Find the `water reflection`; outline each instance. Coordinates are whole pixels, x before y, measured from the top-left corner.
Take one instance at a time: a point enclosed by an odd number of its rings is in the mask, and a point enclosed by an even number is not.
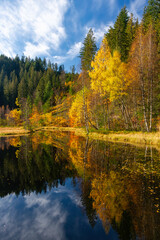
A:
[[[93,141],[79,137],[69,133],[37,133],[30,137],[12,138],[1,138],[0,143],[0,196],[3,197],[0,201],[0,235],[5,239],[76,239],[137,239],[160,239],[160,201],[159,197],[160,191],[160,166],[159,151],[150,147],[141,148],[134,146],[130,146],[126,144],[107,143],[98,141]],[[19,219],[20,226],[15,227],[14,218]],[[27,228],[31,223],[31,228],[28,234]],[[6,225],[8,230],[9,234],[5,235]],[[19,217],[19,210],[22,214]],[[19,238],[14,237],[18,234]]]

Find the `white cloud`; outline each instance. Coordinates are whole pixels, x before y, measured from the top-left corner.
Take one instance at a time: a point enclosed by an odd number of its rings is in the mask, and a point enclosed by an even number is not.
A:
[[[13,49],[12,45],[6,40],[7,41],[3,40],[5,41],[0,41],[0,54],[4,54],[9,57],[15,56],[16,54]]]
[[[102,40],[104,36],[104,34],[106,34],[111,26],[113,26],[113,24],[111,21],[110,23],[106,25],[102,24],[98,29],[93,28],[95,39],[96,37],[96,41],[98,41],[98,42]]]
[[[66,38],[66,34],[65,29],[63,25],[64,19],[65,14],[70,6],[69,0],[45,0],[45,2],[42,0],[21,0],[11,1],[7,0],[1,2],[0,9],[0,33],[1,37],[0,44],[0,53],[1,53],[13,56],[14,52],[13,50],[19,41],[21,45],[27,44],[24,47],[24,53],[33,57],[34,53],[40,54],[42,53],[46,53],[50,48],[55,49],[59,48],[62,41]],[[20,50],[16,49],[18,53]],[[6,49],[10,49],[9,51]]]
[[[24,55],[26,56],[30,56],[31,58],[35,58],[37,56],[42,55],[46,55],[46,57],[49,53],[48,54],[49,46],[45,43],[40,43],[36,45],[33,44],[29,42],[26,42],[26,45],[24,51]]]
[[[86,33],[86,36],[90,28],[92,28],[94,35],[95,38],[98,43],[101,41],[102,41],[102,40],[104,36],[104,34],[106,34],[111,26],[115,25],[114,24],[113,22],[110,22],[106,25],[102,24],[99,26],[97,27],[99,28],[93,27],[88,27],[88,25],[85,29]]]
[[[79,55],[80,50],[82,46],[82,42],[78,42],[76,43],[71,47],[67,53],[68,57],[72,59],[73,59]]]
[[[134,17],[138,18],[140,21],[141,17],[140,18],[142,11],[143,13],[143,9],[145,5],[147,2],[147,0],[134,0],[136,1],[131,1],[131,3],[129,9],[130,12],[133,13]]]
[[[77,57],[79,56],[80,50],[83,45],[83,43],[81,42],[75,42],[68,51],[65,56],[53,56],[52,58],[53,62],[56,62],[58,64],[62,64],[68,60],[72,60]],[[99,44],[102,40],[104,36],[105,33],[107,33],[110,27],[113,26],[113,22],[111,22],[106,25],[102,24],[98,27],[98,29],[94,27],[92,29],[94,33],[95,39],[96,37],[96,42]],[[84,31],[86,36],[90,28],[91,27],[85,27]]]
[[[62,64],[66,61],[68,60],[72,60],[80,55],[79,54],[79,53],[82,46],[82,42],[76,42],[78,43],[74,43],[68,51],[65,56],[54,56],[52,57],[53,61],[57,63],[58,64]]]
[[[68,59],[67,56],[53,56],[52,58],[53,62],[56,62],[58,64],[62,64]],[[48,58],[47,60],[49,60]],[[50,57],[50,59],[51,59],[51,58]]]

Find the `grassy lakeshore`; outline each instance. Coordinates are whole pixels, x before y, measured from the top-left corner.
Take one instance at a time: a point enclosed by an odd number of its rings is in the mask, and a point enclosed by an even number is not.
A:
[[[89,138],[97,140],[111,141],[118,142],[119,142],[142,145],[155,145],[160,146],[160,132],[144,133],[146,132],[138,132],[116,131],[118,132],[110,131],[106,132],[93,130],[89,132]],[[47,126],[43,127],[34,129],[34,131],[59,131],[70,132],[74,132],[74,134],[78,136],[82,136],[86,137],[87,135],[86,130],[82,128],[64,127],[60,127]],[[28,130],[23,129],[25,128],[19,127],[0,127],[0,136],[11,135],[23,135],[28,134],[31,132]]]
[[[24,135],[29,133],[29,131],[24,129],[23,127],[0,127],[0,136],[9,136],[7,135],[12,136],[17,135],[15,136],[20,135]]]
[[[119,142],[142,145],[155,145],[160,146],[160,132],[154,132],[150,133],[144,132],[138,132],[116,131],[118,132],[111,131],[104,133],[103,132],[94,130],[94,131],[89,132],[89,138],[100,140],[109,141]],[[82,136],[86,137],[87,135],[86,131],[82,128],[62,127],[53,127],[47,126],[49,127],[45,127],[41,128],[41,130],[52,131],[66,131],[73,132],[78,136]]]

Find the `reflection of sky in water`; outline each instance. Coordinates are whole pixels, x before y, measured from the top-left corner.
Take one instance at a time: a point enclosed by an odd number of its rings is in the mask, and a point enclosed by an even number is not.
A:
[[[9,195],[4,198],[0,199],[0,239],[6,240],[10,239],[14,240],[24,239],[22,240],[46,239],[44,240],[51,239],[59,240],[72,239],[117,239],[117,235],[111,229],[107,237],[99,220],[93,230],[89,223],[82,206],[79,191],[75,191],[72,186],[70,180],[67,180],[65,186],[60,186],[49,191],[45,195],[44,193],[36,195],[34,192],[29,195],[16,197],[15,195]]]

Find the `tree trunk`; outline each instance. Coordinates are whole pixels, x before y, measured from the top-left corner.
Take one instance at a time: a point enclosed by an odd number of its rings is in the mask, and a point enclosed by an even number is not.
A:
[[[145,126],[148,133],[149,131],[147,119],[146,112],[145,101],[145,97],[144,84],[143,69],[143,62],[142,55],[143,57],[142,44],[142,37],[141,35],[143,34],[140,34],[139,44],[140,50],[140,54],[139,52],[140,56],[140,77],[141,89],[142,101],[142,105],[144,118]]]
[[[142,100],[142,104],[144,117],[145,125],[147,132],[149,132],[148,124],[146,114],[145,99],[144,90],[144,86],[143,77],[141,77],[141,88]]]
[[[149,41],[149,68],[150,72],[149,70],[150,80],[150,123],[149,130],[152,131],[152,123],[153,107],[153,73],[152,58],[152,39],[151,30],[150,28]]]
[[[88,120],[92,127],[96,129],[97,130],[99,129],[89,120],[91,119],[88,119]]]
[[[104,125],[105,131],[106,129],[106,111],[104,101],[103,104],[103,113]]]
[[[131,119],[130,115],[128,111],[127,105],[124,103],[123,98],[122,100],[123,104],[125,113],[126,115],[127,121],[129,125],[129,121],[132,128],[133,130],[134,128],[133,123]]]
[[[110,129],[110,116],[109,113],[110,115],[109,110],[109,104],[107,99],[107,113],[108,127],[109,131]]]
[[[83,108],[84,116],[85,126],[87,134],[89,134],[88,118],[87,109],[85,96],[84,91],[84,78],[82,75],[83,83]]]
[[[123,101],[121,101],[121,104],[119,106],[121,110],[123,118],[124,118],[126,129],[130,128],[129,127],[128,119],[127,118],[124,105]]]

